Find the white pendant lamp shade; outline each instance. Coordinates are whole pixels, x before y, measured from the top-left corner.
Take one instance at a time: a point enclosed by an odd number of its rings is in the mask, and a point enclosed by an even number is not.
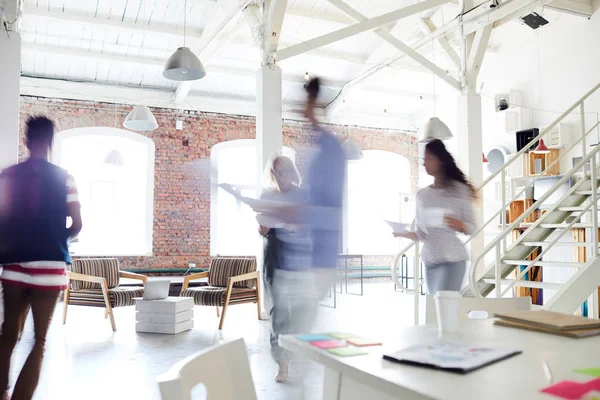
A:
[[[149,131],[154,130],[159,127],[156,119],[148,107],[144,105],[140,105],[135,107],[134,107],[132,111],[128,114],[123,124],[124,127],[131,130],[142,131]]]
[[[167,79],[177,81],[189,81],[198,80],[202,78],[206,75],[206,71],[200,60],[198,58],[188,47],[180,47],[171,55],[166,64],[162,75]]]
[[[419,132],[419,142],[428,142],[435,139],[444,140],[454,138],[449,128],[437,117],[433,117],[428,120],[422,127]]]
[[[342,145],[342,148],[346,156],[347,160],[359,160],[363,158],[363,154],[361,148],[351,139],[346,139]]]

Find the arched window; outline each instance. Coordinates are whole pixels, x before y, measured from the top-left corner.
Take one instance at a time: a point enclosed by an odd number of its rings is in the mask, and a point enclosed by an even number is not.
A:
[[[75,180],[78,187],[84,228],[76,241],[71,246],[71,251],[77,256],[152,256],[154,173],[155,146],[151,139],[130,131],[105,127],[90,127],[73,129],[60,132],[56,135],[52,158],[54,163],[68,170]]]
[[[230,194],[218,187],[219,184],[228,183],[241,190],[242,195],[249,197],[257,197],[259,177],[258,173],[256,139],[246,139],[223,142],[213,146],[211,153],[211,162],[217,172],[211,183],[211,255],[255,255],[260,247],[261,238],[258,234],[258,226],[255,213],[251,208],[237,200]],[[283,154],[295,161],[295,151],[290,148],[284,147]]]
[[[364,157],[360,160],[348,162],[348,242],[346,251],[352,254],[377,255],[388,255],[396,251],[399,245],[398,239],[393,238],[391,228],[384,222],[384,218],[393,221],[409,223],[413,220],[415,214],[413,197],[411,193],[411,168],[408,159],[396,153],[376,150],[363,151]]]

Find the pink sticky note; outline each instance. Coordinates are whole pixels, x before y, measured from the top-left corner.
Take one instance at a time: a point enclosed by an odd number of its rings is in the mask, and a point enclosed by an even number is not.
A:
[[[314,341],[309,343],[314,346],[323,349],[327,349],[343,347],[347,346],[346,342],[342,340],[326,340],[322,341]]]
[[[561,398],[571,400],[575,400],[579,399],[588,393],[600,389],[600,378],[584,383],[569,381],[563,381],[542,390],[541,392],[546,393]]]

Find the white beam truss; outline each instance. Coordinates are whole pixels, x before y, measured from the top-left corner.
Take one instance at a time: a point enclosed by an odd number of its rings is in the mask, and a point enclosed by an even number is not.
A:
[[[210,28],[205,29],[200,40],[199,50],[196,54],[206,67],[210,59],[217,52],[217,46],[225,43],[234,36],[237,31],[241,26],[243,22],[243,11],[252,1],[245,0],[240,5],[225,13],[226,15],[220,20],[216,19]],[[180,83],[174,96],[175,103],[180,103],[184,102],[193,85],[194,82],[186,81]]]
[[[266,17],[264,34],[265,36],[264,50],[267,56],[269,55],[277,50],[279,45],[283,23],[287,6],[287,0],[271,0],[269,6],[268,13]]]
[[[552,0],[509,0],[498,7],[492,8],[491,5],[495,4],[493,0],[488,0],[477,8],[469,12],[463,16],[463,26],[465,26],[465,35],[476,32],[479,29],[493,24],[497,25],[505,22],[517,16],[525,15]],[[345,85],[350,87],[378,75],[395,64],[407,56],[403,52],[392,56],[367,71],[360,74]],[[422,39],[412,46],[412,50],[417,50],[426,44],[441,37],[455,32],[459,27],[458,18],[447,23]]]
[[[388,29],[384,28],[378,28],[373,32],[385,41],[393,46],[424,67],[432,72],[451,86],[457,90],[461,90],[460,82],[448,74],[448,72],[440,68],[425,57],[392,35]],[[347,15],[359,23],[367,20],[367,18],[359,12],[351,7],[342,0],[328,0],[331,4],[338,8]],[[353,88],[356,88],[356,85],[346,87],[335,100],[326,107],[326,114],[330,115],[336,112],[342,106],[344,99]]]
[[[58,8],[49,10],[42,7],[26,6],[24,9],[24,14],[26,18],[31,16],[58,21],[66,21],[86,25],[102,26],[116,28],[120,30],[140,32],[142,31],[163,34],[167,34],[180,36],[184,36],[183,27],[159,22],[153,22],[149,24],[144,23],[144,21],[136,22],[129,20],[122,21],[122,20],[113,16],[103,15],[93,16],[81,11],[72,10],[62,11]],[[188,37],[202,37],[202,30],[196,29],[188,29],[187,34]]]
[[[475,87],[480,70],[485,54],[485,52],[488,46],[493,28],[493,26],[489,25],[476,33],[472,43],[468,58],[466,63],[468,84],[471,87]]]
[[[425,1],[411,5],[395,11],[376,17],[368,19],[364,21],[309,40],[277,51],[275,54],[276,61],[280,61],[336,42],[356,35],[361,33],[375,29],[387,24],[397,21],[408,16],[416,14],[427,9],[446,3],[451,0],[425,0]]]
[[[442,47],[447,57],[454,66],[458,69],[460,68],[461,62],[460,58],[455,50],[451,45],[445,36],[440,36],[437,40]],[[437,26],[428,18],[422,18],[421,21],[428,34],[437,31]]]

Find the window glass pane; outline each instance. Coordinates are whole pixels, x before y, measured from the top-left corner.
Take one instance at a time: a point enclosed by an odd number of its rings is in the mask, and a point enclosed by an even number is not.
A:
[[[61,149],[58,164],[74,176],[78,187],[84,228],[79,236],[78,241],[72,245],[71,251],[78,255],[100,256],[105,255],[147,255],[152,253],[151,233],[147,214],[153,212],[148,206],[149,185],[153,185],[148,169],[154,160],[148,160],[148,148],[151,144],[124,137],[102,134],[102,128],[95,128],[99,134],[82,134],[61,139],[58,135]],[[106,163],[108,154],[119,153],[122,164]]]
[[[239,202],[230,194],[214,185],[212,190],[216,191],[216,212],[211,218],[216,218],[214,225],[215,231],[212,240],[216,241],[213,248],[215,253],[221,255],[255,255],[260,248],[262,239],[258,234],[258,225],[255,212],[248,206]],[[238,143],[227,142],[228,146],[218,150],[214,155],[218,169],[218,183],[228,183],[238,187],[243,195],[249,197],[257,197],[258,187],[256,141],[242,140]],[[294,150],[285,147],[282,153],[294,160]]]
[[[350,253],[355,253],[371,255],[383,255],[392,254],[399,247],[399,240],[392,237],[390,228],[382,219],[410,223],[414,217],[414,205],[411,194],[411,173],[409,161],[404,157],[395,153],[375,150],[363,151],[364,157],[360,161],[349,163],[348,170],[348,249]]]

